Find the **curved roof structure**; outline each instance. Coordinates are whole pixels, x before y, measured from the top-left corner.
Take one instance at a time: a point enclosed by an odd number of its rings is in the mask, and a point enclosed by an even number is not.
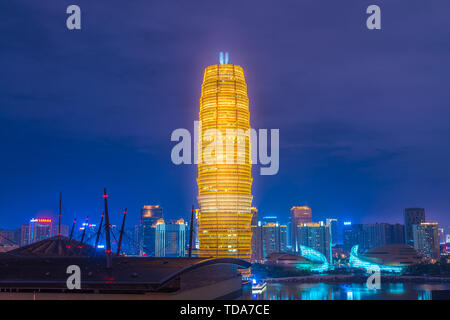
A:
[[[63,257],[86,256],[102,255],[105,252],[101,251],[96,252],[95,248],[91,246],[69,238],[61,236],[56,236],[32,244],[8,251],[8,254],[19,256],[51,257]]]
[[[276,252],[269,254],[266,258],[266,260],[270,263],[295,263],[312,264],[312,261],[309,260],[302,256],[296,254],[280,252]]]
[[[395,244],[376,248],[371,250],[364,254],[358,254],[358,244],[351,248],[350,262],[350,266],[353,267],[367,269],[375,269],[379,268],[380,271],[401,273],[406,266],[419,262],[420,258],[415,250],[408,246],[401,244]]]
[[[413,248],[404,244],[390,244],[384,246],[375,248],[370,250],[363,254],[363,256],[366,260],[385,265],[405,265],[405,266],[421,262],[420,261],[420,256],[417,251]]]

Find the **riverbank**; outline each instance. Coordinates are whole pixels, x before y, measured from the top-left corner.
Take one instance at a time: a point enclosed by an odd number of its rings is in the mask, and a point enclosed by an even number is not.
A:
[[[277,278],[269,278],[263,279],[269,283],[364,283],[368,280],[368,275],[310,275],[308,276],[285,277]],[[419,276],[397,275],[383,275],[382,273],[381,278],[383,282],[394,283],[450,283],[450,277]]]

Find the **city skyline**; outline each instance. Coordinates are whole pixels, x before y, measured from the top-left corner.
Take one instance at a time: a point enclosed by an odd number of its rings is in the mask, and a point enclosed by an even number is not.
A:
[[[379,36],[357,27],[365,23],[359,13],[365,5],[330,4],[326,12],[320,4],[281,5],[274,8],[264,0],[257,8],[243,4],[234,25],[229,25],[227,15],[220,9],[225,4],[211,3],[207,7],[165,4],[157,9],[150,4],[138,1],[129,12],[132,19],[118,25],[107,22],[110,17],[123,18],[122,7],[113,4],[107,9],[100,5],[81,1],[90,25],[77,36],[60,27],[61,19],[55,13],[61,5],[29,2],[29,7],[23,8],[18,4],[0,4],[0,19],[5,25],[1,40],[10,43],[0,53],[0,66],[4,75],[0,80],[0,134],[3,154],[0,165],[3,182],[0,186],[0,228],[14,228],[34,217],[57,214],[59,192],[63,192],[63,222],[69,226],[74,217],[81,219],[88,215],[97,223],[102,211],[101,189],[106,186],[110,194],[112,222],[120,224],[123,209],[128,207],[130,224],[137,224],[142,205],[160,204],[169,218],[188,218],[192,204],[196,204],[195,166],[175,166],[170,161],[170,132],[177,128],[189,127],[197,117],[202,71],[207,65],[217,63],[219,51],[230,51],[230,61],[245,68],[249,85],[251,127],[280,127],[280,172],[272,177],[254,175],[252,205],[257,207],[261,216],[276,215],[286,222],[293,205],[310,205],[315,221],[330,218],[365,223],[378,222],[403,223],[403,209],[410,207],[426,207],[427,219],[449,229],[450,199],[445,195],[450,188],[450,173],[447,167],[450,152],[442,142],[448,140],[445,103],[450,100],[446,88],[448,76],[447,49],[448,30],[432,28],[432,21],[444,20],[448,4],[413,6],[406,15],[401,4],[383,4],[396,20],[385,20],[390,35]],[[34,31],[31,37],[28,27],[12,17],[31,22]],[[411,34],[428,38],[426,43],[415,42]],[[261,16],[261,12],[271,12],[269,23]],[[418,25],[409,23],[410,19],[431,22]],[[380,54],[381,49],[395,53],[393,57]],[[203,32],[203,25],[210,25],[213,31]],[[172,17],[162,25],[160,16]],[[92,47],[91,52],[80,52],[83,47]],[[97,21],[90,20],[90,12],[95,13]],[[98,36],[106,36],[104,42],[97,42]],[[34,52],[26,58],[22,52]],[[291,31],[299,36],[293,41]],[[6,32],[15,29],[14,37]]]

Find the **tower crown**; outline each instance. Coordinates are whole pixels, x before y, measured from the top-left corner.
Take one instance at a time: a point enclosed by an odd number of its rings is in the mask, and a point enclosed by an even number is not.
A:
[[[229,56],[228,52],[220,52],[219,56],[219,60],[220,64],[228,64],[229,62]]]

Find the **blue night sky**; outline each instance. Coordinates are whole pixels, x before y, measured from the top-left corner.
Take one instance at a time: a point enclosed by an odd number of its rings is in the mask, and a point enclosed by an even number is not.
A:
[[[231,63],[242,66],[246,72],[252,128],[280,128],[280,171],[276,176],[254,176],[253,196],[261,215],[277,215],[286,222],[291,206],[307,204],[311,206],[314,221],[331,217],[359,222],[401,222],[404,207],[426,207],[427,220],[436,220],[446,227],[450,226],[450,89],[450,54],[449,1],[373,1],[357,0],[335,1],[300,0],[266,1],[203,0],[187,1],[24,0],[0,1],[0,228],[16,228],[31,218],[53,215],[57,212],[59,191],[63,192],[63,222],[67,224],[75,217],[82,220],[88,214],[96,223],[103,208],[102,187],[108,188],[113,223],[119,224],[122,210],[127,206],[131,224],[138,223],[140,207],[145,204],[161,204],[167,218],[188,218],[191,206],[196,197],[196,166],[176,166],[170,162],[171,132],[178,127],[193,130],[193,121],[198,119],[200,88],[205,66],[218,63],[218,51],[229,51]],[[382,31],[370,31],[365,27],[366,7],[377,3],[382,9]],[[71,4],[80,5],[82,12],[82,31],[69,31],[66,27],[66,7]]]

